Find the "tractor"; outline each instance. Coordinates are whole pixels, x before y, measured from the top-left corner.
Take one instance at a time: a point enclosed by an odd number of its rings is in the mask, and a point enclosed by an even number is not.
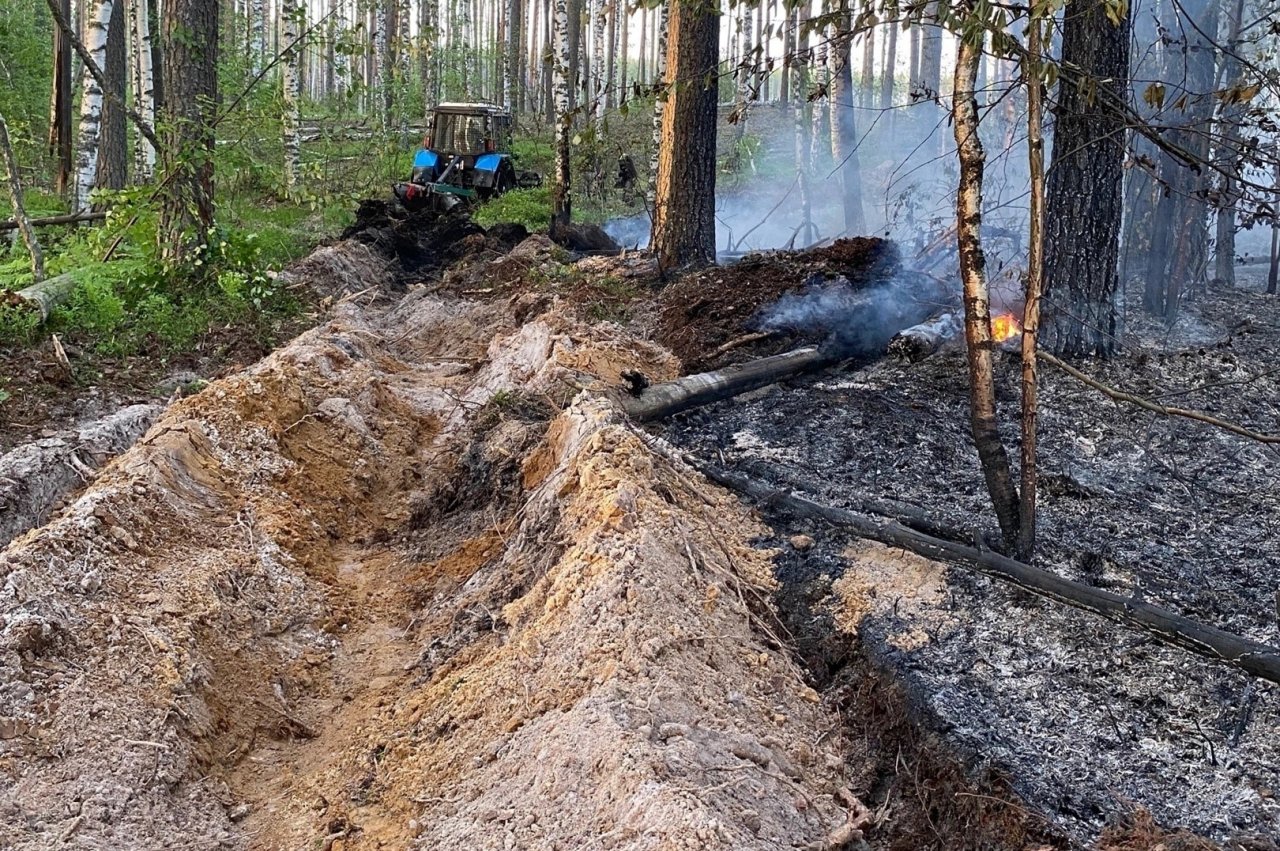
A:
[[[415,156],[410,181],[394,184],[395,197],[407,210],[414,211],[432,208],[444,211],[490,199],[518,187],[533,187],[541,184],[541,176],[531,172],[517,172],[511,150],[511,113],[493,105],[484,103],[441,103],[435,109],[429,134]]]

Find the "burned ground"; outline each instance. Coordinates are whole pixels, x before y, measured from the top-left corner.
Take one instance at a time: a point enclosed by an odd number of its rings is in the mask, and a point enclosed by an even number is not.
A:
[[[805,532],[818,541],[811,551],[788,551],[777,563],[783,584],[814,585],[805,605],[819,622],[844,626],[876,662],[902,679],[914,704],[962,751],[1007,774],[1026,802],[1084,841],[1095,837],[1107,820],[1139,804],[1163,823],[1184,825],[1218,839],[1249,834],[1277,835],[1280,748],[1275,688],[1156,644],[1145,637],[951,568],[927,594],[923,580],[901,587],[865,567],[865,547],[835,531],[766,510],[780,546],[791,533]],[[1277,609],[1270,577],[1279,562],[1275,454],[1270,448],[1202,425],[1118,406],[1064,375],[1046,371],[1042,396],[1040,566],[1124,594],[1135,594],[1256,640],[1275,642]],[[885,360],[790,383],[748,400],[684,415],[665,432],[678,446],[835,504],[848,493],[908,501],[958,528],[977,528],[998,540],[968,430],[963,356],[955,353],[911,365]],[[1105,382],[1263,428],[1280,421],[1275,401],[1280,386],[1271,359],[1280,342],[1280,322],[1274,299],[1243,290],[1219,292],[1192,306],[1173,333],[1133,321],[1126,356],[1089,369]],[[1016,424],[1017,367],[1011,358],[1000,365],[998,391],[1006,424]]]

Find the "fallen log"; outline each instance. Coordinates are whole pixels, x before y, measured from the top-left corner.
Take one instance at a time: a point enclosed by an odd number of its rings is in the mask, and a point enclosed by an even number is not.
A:
[[[727,367],[721,370],[697,374],[650,386],[636,396],[624,400],[623,409],[635,421],[647,421],[664,418],[689,409],[732,397],[801,374],[814,371],[839,362],[840,357],[818,347],[806,347],[781,354]]]
[[[69,214],[29,219],[28,224],[33,227],[61,225],[105,220],[108,214],[104,212],[84,212],[75,214]],[[0,232],[14,230],[20,227],[19,223],[13,219],[6,221],[0,221]]]
[[[41,323],[46,322],[52,313],[53,309],[67,299],[74,290],[78,282],[74,274],[70,272],[41,281],[21,290],[0,293],[0,299],[21,305],[25,305],[39,311]]]
[[[800,516],[822,520],[848,530],[858,536],[908,550],[928,558],[964,567],[1056,602],[1093,613],[1117,623],[1146,632],[1161,642],[1240,669],[1256,677],[1280,684],[1280,649],[1207,625],[1152,604],[1079,583],[1007,557],[993,551],[931,536],[892,520],[878,520],[835,507],[818,503],[743,475],[699,464],[698,468],[712,480],[763,503],[778,505]]]
[[[947,313],[900,331],[890,341],[887,348],[888,353],[914,363],[926,358],[940,350],[945,345],[959,339],[961,332],[961,325],[958,315],[954,313]]]

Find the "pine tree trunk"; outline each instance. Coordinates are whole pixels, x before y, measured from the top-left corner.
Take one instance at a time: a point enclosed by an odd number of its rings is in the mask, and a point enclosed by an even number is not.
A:
[[[95,181],[98,188],[109,190],[122,190],[128,182],[128,152],[125,104],[128,72],[127,17],[123,0],[116,0],[112,9],[103,73],[109,90],[104,95],[101,118],[100,147]]]
[[[833,106],[833,154],[840,176],[842,205],[844,214],[844,230],[847,235],[862,235],[866,230],[860,181],[860,171],[857,150],[857,137],[851,62],[852,20],[849,0],[841,0],[836,22],[836,35],[831,47],[836,59],[832,82],[831,99]]]
[[[520,105],[521,67],[521,59],[523,55],[523,30],[521,24],[523,17],[523,10],[521,0],[508,0],[507,11],[507,47],[506,62],[504,63],[503,102],[507,109],[517,113]]]
[[[719,11],[700,0],[670,0],[665,78],[681,82],[669,87],[667,104],[663,112],[652,243],[662,269],[672,269],[695,263],[714,263],[716,246],[714,221],[717,115],[717,71],[719,63]]]
[[[163,143],[164,171],[168,177],[162,188],[159,234],[162,255],[169,263],[182,263],[193,257],[194,252],[205,245],[214,218],[213,165],[215,107],[217,100],[218,20],[219,4],[198,0],[165,0],[161,25],[164,63],[163,74],[168,88],[163,106]]]
[[[631,17],[629,0],[614,0],[616,7],[616,12],[622,15],[620,28],[621,34],[617,60],[617,77],[619,85],[617,99],[617,105],[626,104],[629,99],[629,49],[630,41],[629,24]]]
[[[1006,545],[1012,548],[1019,538],[1019,500],[1012,478],[1007,454],[999,436],[994,383],[990,306],[981,230],[985,153],[979,135],[979,116],[975,91],[977,66],[981,59],[980,47],[968,38],[961,38],[957,56],[953,95],[953,126],[959,160],[960,180],[957,195],[957,233],[965,315],[965,329],[970,385],[971,429],[985,479]]]
[[[1272,220],[1271,249],[1268,282],[1266,293],[1275,296],[1280,290],[1280,216],[1275,216]],[[1273,181],[1274,192],[1273,209],[1280,209],[1280,147],[1275,152],[1277,156]]]
[[[940,0],[931,0],[926,8],[925,23],[921,30],[920,81],[922,88],[928,92],[931,98],[939,99],[941,91],[942,29],[938,23]]]
[[[59,27],[54,27],[53,83],[52,88],[49,144],[50,154],[56,157],[55,190],[59,195],[65,195],[71,186],[74,148],[73,138],[72,63],[73,49]],[[71,0],[59,0],[64,20],[71,20]]]
[[[1111,23],[1102,4],[1085,0],[1069,0],[1062,49],[1064,62],[1099,82],[1096,90],[1082,90],[1074,79],[1063,78],[1060,84],[1052,163],[1048,176],[1045,234],[1045,316],[1041,337],[1043,345],[1055,354],[1066,356],[1108,356],[1115,351],[1119,292],[1118,268],[1120,228],[1123,210],[1124,125],[1116,104],[1123,103],[1128,86],[1129,50],[1129,25],[1127,17],[1117,26]]]
[[[282,103],[283,107],[282,124],[284,163],[284,183],[286,198],[296,197],[299,182],[300,150],[299,128],[300,122],[300,100],[298,66],[299,50],[293,46],[300,36],[299,15],[305,13],[296,0],[282,0],[283,40],[287,49],[281,64]]]
[[[553,32],[554,50],[552,92],[555,116],[555,179],[554,183],[552,229],[567,226],[571,220],[570,138],[572,131],[572,121],[570,97],[571,81],[570,77],[569,12],[568,0],[554,0]]]
[[[90,207],[89,195],[95,187],[99,152],[104,94],[97,81],[86,67],[83,75],[81,103],[81,114],[75,182],[72,200],[73,212],[88,212]],[[99,69],[105,66],[109,29],[114,5],[113,0],[91,0],[85,27],[85,46]]]

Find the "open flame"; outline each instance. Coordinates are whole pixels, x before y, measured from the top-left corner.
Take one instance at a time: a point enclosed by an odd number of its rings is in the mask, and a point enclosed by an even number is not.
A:
[[[1021,325],[1013,313],[1005,312],[992,317],[991,323],[993,340],[997,343],[1001,343],[1020,335],[1022,331]]]

